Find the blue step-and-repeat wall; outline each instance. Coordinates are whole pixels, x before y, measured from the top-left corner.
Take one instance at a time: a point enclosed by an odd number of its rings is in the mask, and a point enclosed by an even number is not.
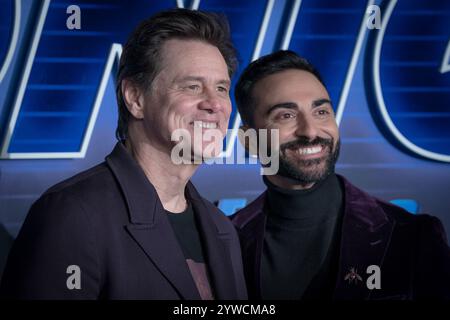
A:
[[[450,0],[396,0],[384,1],[368,0],[203,0],[199,1],[113,0],[82,1],[74,0],[0,0],[0,275],[11,242],[18,232],[32,202],[51,185],[102,161],[115,144],[114,134],[117,118],[117,105],[115,100],[114,79],[118,58],[127,35],[139,21],[161,10],[178,6],[220,12],[228,17],[232,30],[232,37],[239,51],[240,71],[253,59],[279,49],[291,49],[306,57],[321,71],[335,107],[342,145],[337,171],[358,186],[375,196],[405,206],[412,212],[425,212],[438,216],[450,234]],[[264,188],[257,164],[203,165],[192,179],[201,193],[229,213],[255,198]],[[79,7],[80,29],[67,28],[67,21]],[[223,147],[226,152],[241,147],[232,135]],[[230,120],[230,129],[238,128],[240,119],[235,110]]]

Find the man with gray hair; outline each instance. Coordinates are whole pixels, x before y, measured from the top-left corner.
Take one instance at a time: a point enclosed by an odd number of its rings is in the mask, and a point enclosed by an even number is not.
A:
[[[171,158],[171,151],[176,144],[172,139],[173,131],[181,129],[191,135],[196,130],[205,134],[211,129],[218,130],[225,135],[231,111],[229,92],[231,77],[236,68],[235,50],[231,42],[228,24],[225,19],[211,13],[181,9],[175,9],[159,13],[141,23],[133,32],[124,47],[117,76],[117,94],[119,109],[119,119],[117,131],[118,142],[106,161],[47,190],[33,205],[11,250],[0,288],[1,295],[8,298],[35,299],[246,299],[246,292],[238,238],[231,223],[216,207],[201,197],[189,180],[198,168],[196,163],[175,164]],[[206,155],[202,147],[194,146],[184,158],[212,157],[217,154]]]

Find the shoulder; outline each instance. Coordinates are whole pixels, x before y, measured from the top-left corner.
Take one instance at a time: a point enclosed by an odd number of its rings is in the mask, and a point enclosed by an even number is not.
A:
[[[42,197],[48,197],[55,194],[82,194],[89,193],[95,190],[97,193],[110,187],[115,184],[113,175],[105,162],[97,165],[58,183],[51,187],[43,193]]]
[[[111,170],[105,162],[97,165],[56,184],[45,191],[35,204],[46,204],[47,210],[52,206],[59,209],[69,210],[74,207],[79,209],[84,208],[86,211],[99,213],[104,211],[108,208],[111,209],[115,206],[119,206],[123,199],[120,187]]]
[[[395,224],[397,230],[401,229],[408,230],[417,240],[423,238],[425,240],[434,237],[440,238],[442,241],[447,242],[446,235],[442,224],[438,217],[427,214],[413,214],[401,207],[391,203],[372,196],[353,185],[342,177],[339,177],[344,181],[345,191],[345,195],[352,198],[345,201],[346,205],[362,208],[375,214],[384,215],[390,222]]]
[[[54,185],[42,194],[32,205],[26,218],[23,226],[24,230],[31,228],[36,232],[39,228],[42,232],[50,232],[50,230],[61,230],[65,226],[69,229],[79,228],[82,229],[87,225],[92,225],[97,216],[112,202],[112,199],[118,199],[117,194],[118,191],[111,192],[113,188],[117,188],[115,181],[107,166],[102,163]]]
[[[92,198],[99,197],[110,188],[114,183],[113,178],[107,166],[102,163],[56,184],[44,192],[33,204],[27,217],[27,220],[41,220],[40,224],[44,226],[45,222],[49,222],[53,225],[65,222],[70,218],[71,221],[80,219],[84,216],[88,220],[90,215],[85,212],[89,210],[92,202]]]
[[[344,177],[340,175],[337,175],[341,184],[344,196],[344,208],[346,213],[356,217],[361,217],[362,220],[367,220],[371,222],[375,221],[382,224],[383,223],[389,221],[393,223],[404,224],[414,224],[417,219],[417,215],[411,213],[399,206],[373,196],[353,184]]]
[[[380,207],[390,220],[395,222],[397,226],[401,227],[402,226],[414,228],[417,234],[433,234],[438,235],[446,239],[445,232],[442,223],[438,217],[428,214],[424,213],[414,214],[409,212],[401,207],[386,201],[377,198],[373,198],[376,203]]]

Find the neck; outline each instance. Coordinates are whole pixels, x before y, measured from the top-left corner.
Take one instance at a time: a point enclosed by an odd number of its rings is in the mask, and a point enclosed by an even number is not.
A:
[[[274,184],[265,176],[264,181],[267,186],[267,198],[272,218],[295,219],[300,223],[296,226],[304,225],[303,226],[322,222],[330,218],[337,217],[342,205],[343,197],[342,190],[338,178],[335,174],[330,174],[325,179],[315,183],[314,186],[308,189],[287,189]]]
[[[126,146],[134,158],[139,164],[149,180],[155,188],[159,198],[165,210],[175,213],[183,212],[187,208],[187,203],[185,195],[185,187],[199,165],[191,164],[188,165],[184,164],[176,165],[171,161],[170,154],[153,146],[153,145],[145,141],[132,141],[129,138],[126,142]]]
[[[304,190],[309,189],[314,186],[315,183],[313,182],[306,184],[302,184],[300,183],[296,180],[286,177],[279,175],[269,175],[265,177],[273,184],[281,188],[291,190]]]

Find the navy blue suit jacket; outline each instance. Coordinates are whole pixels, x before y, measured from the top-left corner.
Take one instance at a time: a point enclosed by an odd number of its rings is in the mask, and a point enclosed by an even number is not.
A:
[[[337,280],[334,287],[333,300],[360,300],[393,299],[409,300],[422,299],[450,299],[450,251],[442,224],[437,218],[427,215],[412,215],[399,207],[375,198],[354,186],[344,178],[339,176],[344,188],[344,213],[341,232],[340,249],[338,260]],[[261,259],[263,248],[266,217],[264,210],[266,196],[265,192],[253,202],[235,214],[232,219],[240,238],[249,298],[260,299],[261,281]],[[381,276],[381,289],[368,289],[365,282],[369,275],[365,271],[370,264],[380,266]],[[358,272],[362,280],[352,281],[347,277],[352,268]]]
[[[1,297],[31,299],[201,299],[186,263],[185,258],[155,190],[139,166],[119,142],[105,162],[52,187],[34,203],[11,250],[3,276],[0,291]],[[192,184],[188,183],[185,194],[192,204],[198,220],[212,287],[216,299],[247,299],[238,237],[230,221],[213,205],[201,197]],[[81,272],[81,289],[68,289],[66,282],[71,274],[66,272],[69,265],[78,265]]]

